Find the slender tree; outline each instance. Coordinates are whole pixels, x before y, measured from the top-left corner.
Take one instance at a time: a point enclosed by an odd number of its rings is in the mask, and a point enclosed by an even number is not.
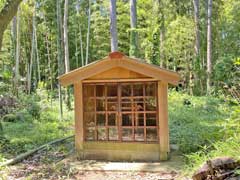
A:
[[[14,82],[15,92],[18,96],[18,88],[19,74],[19,70],[20,54],[20,7],[18,10],[17,17],[16,38],[16,54],[15,69],[15,77]]]
[[[69,56],[69,52],[68,35],[68,0],[65,0],[64,7],[64,21],[63,25],[64,35],[64,48],[65,52],[64,50],[65,60],[65,73],[68,73],[70,70]],[[70,94],[70,90],[68,86],[66,89],[66,104],[69,110],[70,108],[71,110]]]
[[[36,1],[35,3],[33,15],[33,31],[34,49],[36,57],[37,68],[38,74],[37,73],[38,81],[39,83],[41,80],[40,64],[39,59],[38,51],[37,38],[37,30],[36,15]]]
[[[77,17],[79,17],[78,24],[79,37],[80,41],[80,50],[81,62],[81,66],[84,66],[84,62],[83,47],[82,32],[80,20],[80,11],[79,13],[80,9],[80,3],[81,2],[77,1],[76,12],[77,10]]]
[[[15,15],[12,22],[11,31],[11,37],[12,47],[11,51],[12,57],[12,61],[15,62],[16,58],[16,42],[17,26],[17,18]],[[14,81],[13,83],[13,87],[12,89],[14,94],[15,89],[14,86]]]
[[[208,0],[208,5],[207,22],[207,93],[210,93],[211,87],[211,81],[212,65],[212,19],[211,21],[212,17],[212,0]]]
[[[63,26],[64,32],[64,41],[65,59],[64,57],[65,61],[65,73],[68,73],[70,71],[69,56],[69,51],[68,36],[68,0],[65,0],[64,7],[64,22]]]
[[[137,57],[138,48],[137,35],[137,29],[136,31],[137,25],[137,11],[136,2],[137,4],[136,0],[130,0],[130,23],[131,27],[130,42],[130,50],[129,55],[135,57]]]
[[[83,47],[82,33],[81,25],[79,23],[79,33],[80,43],[81,57],[81,65],[84,66],[84,60]]]
[[[159,26],[160,30],[159,28],[160,34],[160,45],[159,49],[160,47],[159,53],[160,51],[160,67],[164,67],[165,66],[164,59],[165,59],[164,52],[164,48],[165,32],[165,17],[164,8],[164,4],[163,0],[158,0],[158,8],[160,16],[160,28]]]
[[[61,1],[56,1],[57,11],[57,53],[58,63],[57,61],[58,67],[58,76],[62,75],[64,71],[63,68],[64,67],[63,62],[63,56],[62,39],[62,23],[61,6]],[[62,99],[61,86],[59,82],[58,84],[58,89],[59,107],[59,119],[62,120],[63,118],[63,112]]]
[[[113,52],[118,50],[118,44],[117,29],[116,14],[116,0],[110,0],[110,26],[111,42],[111,51]]]
[[[78,54],[79,54],[78,47],[78,37],[77,39],[78,35],[77,37],[77,32],[75,29],[75,53],[76,63],[76,67],[77,69],[79,65]]]
[[[35,25],[34,20],[35,22],[35,17],[33,13],[32,29],[31,48],[30,62],[28,66],[28,76],[27,81],[28,79],[27,83],[28,82],[27,84],[28,88],[28,94],[32,93],[31,92],[32,76],[32,68],[35,57],[35,35],[36,35],[34,31],[35,31]]]
[[[199,13],[200,9],[199,0],[193,0],[194,13],[195,31],[195,52],[193,64],[193,76],[190,75],[190,79],[193,79],[192,84],[192,93],[194,88],[194,87],[201,82],[200,77],[198,74],[198,72],[200,68],[200,24]],[[202,88],[197,88],[200,89]],[[201,89],[200,91],[202,91]]]
[[[89,50],[89,42],[90,38],[89,40],[90,36],[90,29],[91,15],[91,0],[89,0],[88,3],[89,3],[88,12],[88,26],[87,35],[86,50],[86,55],[85,64],[88,64],[88,60]]]
[[[200,32],[199,27],[200,29],[199,23],[200,19],[199,21],[199,0],[193,0],[194,9],[194,13],[195,29],[195,53],[197,58],[198,58],[200,51]]]
[[[39,82],[41,81],[40,68],[39,56],[38,51],[37,38],[37,34],[36,15],[36,2],[35,4],[32,19],[32,30],[31,45],[30,62],[27,67],[27,90],[29,94],[31,93],[32,75],[33,67],[33,63],[34,65],[36,61],[37,69],[37,82]]]
[[[53,84],[53,79],[52,66],[52,62],[50,50],[50,45],[48,31],[46,31],[45,35],[46,49],[47,53],[48,67],[48,76],[50,79],[50,97],[51,103],[52,105],[52,100]]]

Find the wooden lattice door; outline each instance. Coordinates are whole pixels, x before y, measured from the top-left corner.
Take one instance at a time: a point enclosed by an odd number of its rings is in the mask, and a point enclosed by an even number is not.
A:
[[[85,136],[85,140],[112,141],[129,141],[152,142],[158,141],[158,131],[157,108],[156,82],[140,82],[132,83],[108,83],[84,84],[84,108]]]

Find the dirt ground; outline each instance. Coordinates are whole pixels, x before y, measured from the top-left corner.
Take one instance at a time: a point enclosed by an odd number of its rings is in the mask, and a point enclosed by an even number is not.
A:
[[[160,172],[132,171],[131,168],[128,172],[127,170],[121,171],[116,170],[112,171],[107,170],[87,170],[81,167],[80,167],[79,163],[82,164],[78,159],[74,157],[74,152],[69,151],[69,149],[59,147],[55,147],[47,150],[42,151],[32,156],[20,163],[16,165],[7,167],[0,170],[0,179],[7,180],[23,180],[27,179],[36,180],[73,180],[77,179],[82,180],[170,180],[177,179],[181,166],[181,160],[174,159],[165,165],[170,167],[169,169],[158,171]]]

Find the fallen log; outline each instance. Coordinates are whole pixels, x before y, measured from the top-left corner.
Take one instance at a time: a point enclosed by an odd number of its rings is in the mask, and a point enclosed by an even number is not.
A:
[[[227,157],[219,157],[212,160],[208,160],[205,164],[203,164],[201,168],[196,171],[192,177],[193,180],[202,180],[209,179],[210,176],[213,179],[218,177],[216,176],[223,177],[224,177],[228,175],[227,173],[230,171],[230,172],[235,169],[240,167],[240,161],[233,159],[235,158]],[[224,171],[224,173],[222,173],[218,174],[219,171]]]
[[[14,158],[6,161],[6,162],[0,164],[0,168],[1,167],[9,165],[13,165],[19,162],[20,162],[33,154],[41,150],[43,150],[47,148],[48,146],[56,144],[64,141],[73,137],[73,136],[74,135],[63,138],[52,141],[40,146],[41,147],[38,147],[22,154],[21,154]]]

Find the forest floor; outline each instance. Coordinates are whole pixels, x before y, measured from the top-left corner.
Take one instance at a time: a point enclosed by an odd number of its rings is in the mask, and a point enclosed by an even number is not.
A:
[[[170,161],[163,162],[157,166],[156,163],[144,163],[108,162],[90,161],[86,161],[78,160],[71,149],[73,149],[73,142],[69,141],[61,145],[51,147],[46,150],[40,151],[27,159],[20,163],[0,170],[1,177],[2,179],[13,180],[31,179],[33,180],[48,179],[52,180],[57,179],[64,179],[72,180],[70,179],[93,180],[141,180],[154,180],[158,179],[165,180],[176,179],[180,175],[181,169],[183,166],[183,159],[178,155],[174,154]],[[107,166],[108,166],[107,171],[103,168]],[[128,169],[121,167],[128,166]],[[116,164],[118,167],[116,170]],[[154,168],[151,170],[152,167],[156,167]]]

